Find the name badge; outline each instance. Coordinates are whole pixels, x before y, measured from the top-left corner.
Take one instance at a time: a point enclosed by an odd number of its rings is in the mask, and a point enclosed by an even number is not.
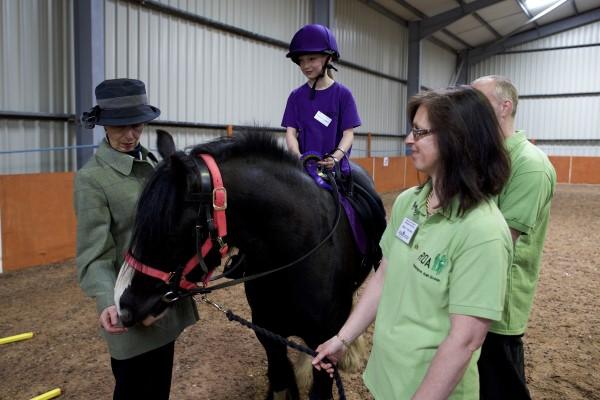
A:
[[[399,228],[396,233],[396,237],[397,237],[401,240],[407,244],[409,244],[419,225],[415,222],[410,219],[405,217]]]
[[[332,120],[332,119],[320,111],[317,111],[316,115],[315,113],[314,119],[315,119],[320,122],[320,123],[326,127],[328,127],[330,124]]]

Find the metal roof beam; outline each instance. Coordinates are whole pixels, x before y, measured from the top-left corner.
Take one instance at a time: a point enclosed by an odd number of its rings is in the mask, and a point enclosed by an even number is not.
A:
[[[408,10],[416,16],[422,19],[426,19],[429,17],[421,11],[404,0],[394,0],[399,4]],[[430,37],[429,40],[437,45],[455,53],[458,51],[455,48],[444,42],[434,37]],[[442,29],[442,32],[446,34],[455,40],[463,45],[468,48],[472,48],[472,46],[458,38],[451,32],[445,29]]]
[[[375,1],[371,0],[358,0],[361,2],[381,14],[389,18],[403,26],[407,26],[408,22],[397,14]]]
[[[567,18],[551,23],[539,27],[531,30],[516,34],[506,38],[501,41],[478,47],[469,51],[469,64],[475,64],[483,60],[506,50],[511,47],[566,31],[598,21],[600,21],[600,7],[573,17]]]
[[[473,17],[479,22],[490,32],[499,40],[502,36],[499,32],[495,30],[492,26],[477,13],[473,13]]]
[[[408,10],[416,16],[422,19],[428,18],[427,17],[427,15],[406,1],[404,0],[395,0],[396,2]]]
[[[473,47],[472,45],[466,42],[462,39],[450,31],[446,29],[444,29],[441,31],[457,42],[462,44],[462,45],[468,49],[472,49]],[[427,39],[432,39],[431,37]]]
[[[498,32],[485,20],[476,12],[475,12],[471,15],[480,23],[491,33],[498,39],[499,39],[503,36]],[[462,0],[457,0],[461,7],[465,6],[467,4]]]
[[[422,50],[422,41],[419,36],[419,22],[409,22],[408,27],[408,36],[409,40],[408,47],[408,54],[407,77],[406,104],[408,104],[410,98],[421,90],[421,82],[422,72],[421,68]],[[411,121],[406,120],[406,125],[407,129],[411,127]]]
[[[77,168],[81,168],[93,154],[94,150],[92,146],[100,141],[104,136],[104,129],[98,125],[92,130],[88,130],[78,121],[83,112],[88,111],[95,103],[95,87],[105,79],[104,58],[104,3],[93,0],[81,0],[75,2],[73,7],[74,25],[74,40],[75,100],[76,142],[78,146],[77,151]]]
[[[421,38],[425,38],[440,30],[458,20],[479,10],[498,3],[504,0],[478,0],[465,4],[443,13],[421,20]]]
[[[456,49],[445,42],[435,37],[431,37],[426,40],[428,40],[438,46],[452,53],[457,54],[457,50]]]

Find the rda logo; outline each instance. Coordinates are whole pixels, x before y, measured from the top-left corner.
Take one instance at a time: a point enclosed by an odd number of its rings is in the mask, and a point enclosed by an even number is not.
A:
[[[419,211],[418,213],[418,206],[416,201],[414,202],[413,202],[412,206],[413,214],[414,216],[418,215]]]
[[[432,269],[432,271],[436,273],[438,275],[447,264],[447,257],[444,255],[437,254],[439,255],[436,255]]]
[[[432,258],[427,253],[423,252],[418,258],[418,260],[421,264],[423,266],[427,268],[439,275],[444,268],[447,264],[447,256],[438,254],[433,261],[433,266],[432,263]]]

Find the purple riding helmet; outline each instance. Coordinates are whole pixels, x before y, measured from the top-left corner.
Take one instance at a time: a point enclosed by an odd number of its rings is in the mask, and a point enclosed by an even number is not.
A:
[[[310,95],[311,100],[315,98],[316,92],[316,87],[318,80],[324,76],[327,69],[338,70],[329,62],[338,60],[340,56],[336,40],[332,32],[325,26],[318,24],[310,24],[302,27],[293,37],[289,47],[289,51],[286,56],[299,65],[299,57],[306,54],[324,54],[328,56],[324,66],[320,74],[314,81]]]
[[[299,56],[307,54],[325,54],[330,56],[333,61],[337,61],[340,56],[336,40],[332,32],[325,26],[317,24],[308,24],[297,31],[293,37],[289,47],[289,51],[286,56],[299,65]]]

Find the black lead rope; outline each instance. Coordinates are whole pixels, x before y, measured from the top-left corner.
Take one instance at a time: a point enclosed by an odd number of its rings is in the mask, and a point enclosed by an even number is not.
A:
[[[230,309],[226,309],[222,306],[212,301],[204,295],[201,298],[202,301],[214,307],[225,314],[229,321],[235,321],[251,329],[259,335],[280,343],[286,345],[286,346],[314,357],[318,354],[317,352],[308,347],[290,340],[266,329],[258,326],[233,313]],[[326,358],[334,367],[333,377],[338,391],[339,400],[346,400],[345,392],[340,374],[336,365]]]

